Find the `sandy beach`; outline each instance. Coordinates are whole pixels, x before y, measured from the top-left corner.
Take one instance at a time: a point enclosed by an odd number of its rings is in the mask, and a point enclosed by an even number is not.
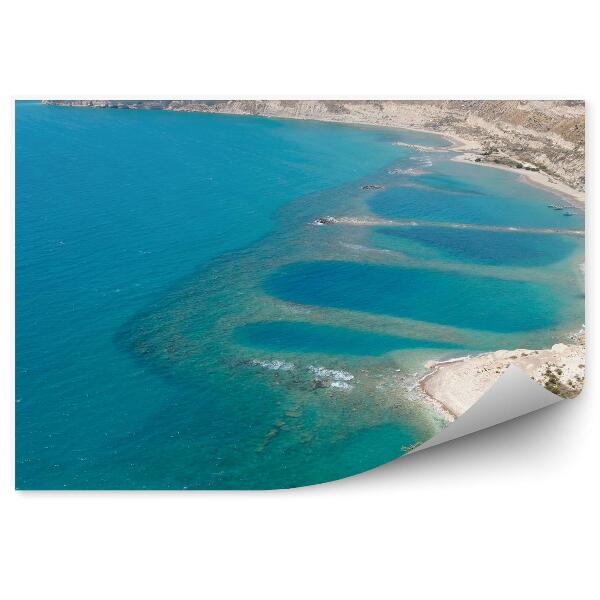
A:
[[[441,362],[431,361],[424,365],[429,370],[418,383],[418,388],[448,421],[452,421],[459,417],[481,398],[485,392],[491,388],[511,364],[520,368],[533,380],[552,392],[566,398],[577,396],[582,391],[585,372],[585,336],[581,332],[575,335],[576,344],[555,344],[550,349],[532,350],[527,349],[501,350],[472,357],[468,356]],[[585,211],[585,193],[574,188],[542,171],[525,170],[485,160],[478,145],[454,135],[445,133],[441,134],[454,144],[450,150],[459,153],[451,160],[504,170],[517,174],[524,183],[551,191],[559,195],[576,208]],[[583,235],[584,231],[568,233]]]
[[[470,163],[481,166],[490,167],[512,172],[519,175],[524,182],[530,185],[543,188],[558,194],[575,207],[583,210],[585,207],[585,193],[577,190],[541,171],[530,171],[482,160],[482,156],[472,152],[466,152],[458,155],[451,160]],[[459,145],[451,150],[463,152]]]
[[[353,116],[327,115],[321,114],[308,117],[301,115],[287,115],[276,115],[280,118],[336,122],[351,125],[376,126],[395,129],[403,129],[423,133],[435,133],[448,140],[453,144],[450,148],[442,148],[421,146],[396,142],[396,144],[412,147],[424,152],[445,152],[450,151],[458,153],[452,160],[471,163],[512,172],[521,176],[522,180],[528,184],[546,189],[560,195],[575,207],[581,209],[585,208],[585,192],[577,189],[543,171],[526,170],[497,163],[490,160],[483,154],[484,146],[478,141],[461,137],[455,133],[411,125],[406,123],[399,124],[395,121],[382,121],[371,118],[357,118]],[[509,155],[505,155],[509,161],[513,158]]]
[[[450,151],[459,153],[450,160],[464,162],[503,170],[514,173],[520,176],[522,181],[530,185],[548,190],[559,195],[575,207],[584,210],[585,206],[585,191],[578,190],[543,171],[537,170],[535,166],[526,164],[519,168],[499,163],[489,159],[482,151],[482,146],[476,142],[464,139],[458,136],[446,132],[438,134],[454,144],[449,148],[434,148],[412,144],[397,144],[411,147],[423,152],[445,152]],[[405,129],[422,132],[428,132],[424,129],[409,127]],[[504,156],[505,160],[511,160],[511,156]]]
[[[568,345],[561,343],[553,345],[551,349],[531,350],[525,349],[501,350],[476,356],[441,362],[429,361],[425,366],[429,371],[419,382],[418,388],[431,401],[451,416],[451,420],[459,417],[482,397],[494,384],[511,364],[520,368],[539,384],[553,392],[566,398],[577,396],[582,390],[585,372],[585,339],[581,332],[576,335],[577,343]],[[585,210],[585,193],[574,188],[542,171],[530,171],[482,160],[481,154],[473,152],[468,142],[455,137],[446,136],[455,143],[452,150],[462,152],[451,160],[500,169],[518,174],[524,183],[552,191],[580,210]]]
[[[553,392],[564,397],[574,397],[579,394],[583,386],[585,355],[583,339],[572,344],[554,344],[551,349],[533,350],[527,349],[501,350],[472,357],[465,357],[448,361],[438,362],[432,361],[424,365],[430,370],[419,382],[418,387],[429,399],[438,404],[456,419],[472,406],[500,377],[511,364],[520,368],[535,381]]]

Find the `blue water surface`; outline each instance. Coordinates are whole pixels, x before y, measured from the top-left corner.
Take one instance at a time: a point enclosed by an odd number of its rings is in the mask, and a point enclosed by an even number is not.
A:
[[[370,201],[371,208],[377,214],[390,219],[411,220],[536,228],[582,229],[584,221],[583,214],[570,206],[560,197],[531,186],[520,184],[516,174],[497,169],[448,161],[435,163],[430,174],[412,178],[408,185],[389,187],[373,195]],[[549,205],[566,206],[566,210],[555,210]]]
[[[16,103],[16,314],[17,486],[23,488],[132,487],[209,487],[219,480],[213,458],[223,452],[221,441],[236,432],[244,440],[250,425],[220,413],[223,430],[209,426],[208,417],[222,391],[208,386],[201,390],[161,376],[138,361],[115,342],[116,332],[138,311],[147,309],[177,282],[223,252],[246,246],[270,231],[273,211],[296,197],[356,179],[387,164],[401,150],[388,143],[396,137],[385,131],[306,122],[153,111],[93,110],[49,106],[31,102]],[[269,487],[268,475],[257,473],[240,482],[233,475],[224,486]],[[183,456],[176,440],[187,429],[195,445]],[[165,456],[180,462],[182,466],[165,466]]]
[[[394,242],[416,242],[421,250],[433,250],[441,258],[481,264],[526,266],[531,267],[549,265],[565,259],[582,246],[583,239],[562,235],[555,235],[506,231],[492,231],[438,227],[409,227],[382,227],[376,231],[379,245],[393,250],[398,248],[410,253],[413,249],[406,244],[395,246]]]
[[[420,177],[393,176],[390,171],[426,164],[423,154],[393,141],[447,147],[450,142],[431,134],[303,121],[160,111],[68,108],[19,101],[16,106],[16,487],[23,489],[261,489],[318,483],[357,473],[391,460],[441,429],[441,418],[415,400],[402,385],[429,358],[455,352],[550,343],[583,319],[582,290],[573,271],[583,254],[581,238],[426,228],[316,227],[309,222],[317,216],[375,213],[394,218],[509,226],[572,228],[584,225],[581,213],[567,218],[547,207],[557,197],[522,183],[512,173],[453,162],[442,151]],[[353,384],[331,388],[318,381],[319,367]],[[388,249],[397,249],[428,263],[416,268]],[[362,190],[366,182],[384,185],[381,191]]]
[[[500,332],[525,331],[546,328],[556,324],[558,316],[557,306],[562,300],[552,287],[525,281],[466,275],[456,272],[344,262],[324,261],[320,262],[290,264],[273,275],[266,282],[267,291],[286,300],[311,305],[321,305],[395,316],[463,328]]]

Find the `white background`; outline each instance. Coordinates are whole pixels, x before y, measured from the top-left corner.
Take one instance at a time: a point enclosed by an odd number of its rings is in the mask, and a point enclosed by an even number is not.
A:
[[[598,235],[599,226],[595,199],[598,86],[598,33],[590,2],[462,1],[428,2],[313,2],[135,2],[33,1],[3,4],[0,27],[2,104],[0,259],[2,272],[0,528],[0,589],[6,599],[269,598],[597,598],[600,404],[596,326]],[[586,390],[579,399],[341,482],[306,489],[263,493],[19,493],[14,491],[13,408],[14,365],[13,104],[14,97],[135,97],[474,98],[585,98],[588,103],[588,247],[587,292],[588,362]]]

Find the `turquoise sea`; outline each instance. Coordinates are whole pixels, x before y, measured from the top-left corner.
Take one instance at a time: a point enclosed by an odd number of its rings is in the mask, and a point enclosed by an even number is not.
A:
[[[159,111],[67,108],[20,101],[16,105],[16,487],[22,489],[263,489],[314,484],[354,474],[392,460],[444,427],[444,419],[418,397],[413,388],[427,360],[505,348],[549,346],[580,327],[583,322],[583,239],[566,231],[583,228],[583,213],[565,215],[546,206],[566,202],[549,192],[524,184],[514,173],[451,161],[444,138],[415,132],[303,121]],[[402,225],[313,225],[312,220],[328,215],[399,221]],[[438,151],[421,152],[397,142],[437,147]],[[532,233],[531,228],[562,230],[566,233]],[[365,184],[381,184],[381,189],[362,190]]]

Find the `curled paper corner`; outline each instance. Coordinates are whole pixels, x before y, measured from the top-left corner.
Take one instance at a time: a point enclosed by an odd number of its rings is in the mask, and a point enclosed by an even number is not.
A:
[[[468,435],[551,405],[564,399],[549,391],[534,381],[518,367],[511,365],[491,388],[484,393],[480,399],[459,418],[433,437],[409,452],[407,455]]]

